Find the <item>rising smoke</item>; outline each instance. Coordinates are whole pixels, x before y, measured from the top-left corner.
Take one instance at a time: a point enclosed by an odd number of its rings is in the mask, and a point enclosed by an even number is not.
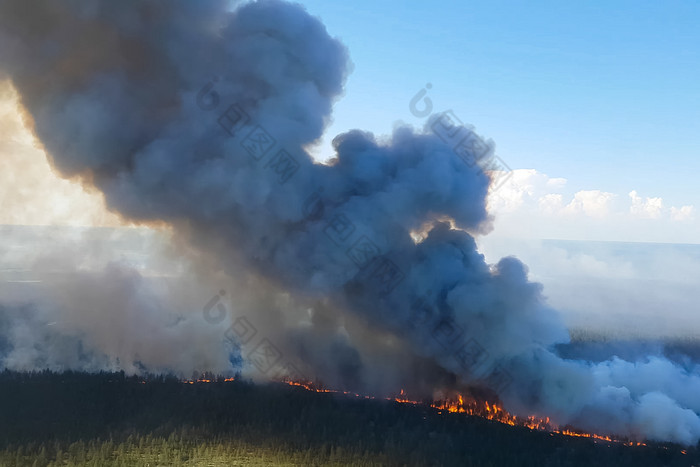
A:
[[[527,281],[527,268],[512,256],[488,266],[471,236],[488,232],[491,223],[485,204],[490,179],[484,172],[463,162],[435,135],[400,127],[386,142],[359,130],[335,137],[336,158],[327,165],[316,164],[306,150],[320,138],[349,71],[348,51],[300,6],[271,0],[236,5],[222,0],[114,2],[105,1],[0,0],[0,67],[17,90],[34,132],[57,170],[103,192],[109,207],[131,221],[169,226],[194,265],[191,277],[213,263],[223,270],[203,277],[222,276],[233,308],[245,309],[274,344],[299,360],[303,373],[349,389],[378,392],[405,387],[424,393],[455,382],[490,387],[514,413],[549,415],[555,423],[637,437],[696,443],[700,437],[700,373],[694,364],[682,368],[655,356],[635,363],[614,359],[598,363],[561,359],[553,349],[569,337],[556,312],[544,303],[540,285]],[[167,317],[184,315],[189,301],[161,296],[137,273],[112,265],[97,277],[83,277],[48,294],[43,304],[3,306],[0,316],[12,331],[3,339],[4,366],[120,367],[133,371],[231,370],[234,365],[207,324]],[[49,361],[32,355],[43,348],[18,344],[36,340],[61,350]],[[61,339],[45,330],[51,312],[60,315]],[[186,351],[179,347],[182,338],[192,339]]]

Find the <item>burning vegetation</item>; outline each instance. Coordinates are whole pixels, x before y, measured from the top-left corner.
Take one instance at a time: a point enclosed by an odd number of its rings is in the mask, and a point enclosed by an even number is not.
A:
[[[632,440],[622,437],[587,432],[568,426],[560,427],[553,423],[549,417],[541,417],[534,415],[523,417],[516,416],[504,409],[500,401],[491,401],[474,394],[464,395],[456,393],[450,397],[436,398],[429,400],[419,400],[411,399],[402,388],[399,393],[393,397],[388,397],[384,399],[402,404],[418,405],[433,408],[437,413],[462,414],[485,419],[511,426],[518,426],[537,431],[545,431],[550,433],[579,438],[586,438],[596,441],[622,444],[626,446],[648,446],[645,442]],[[374,396],[360,394],[353,392],[327,388],[320,384],[309,381],[297,381],[285,380],[284,383],[294,387],[299,387],[311,392],[339,394],[356,398],[376,400]],[[215,382],[234,382],[235,378],[218,377],[209,375],[193,379],[181,380],[186,384],[210,383]],[[685,450],[680,451],[685,454]]]
[[[457,394],[453,397],[427,401],[414,400],[408,397],[403,388],[397,396],[385,398],[396,403],[428,406],[436,410],[438,414],[446,413],[463,414],[498,422],[507,425],[525,427],[531,430],[545,431],[571,437],[588,438],[592,440],[619,443],[629,446],[647,446],[645,442],[631,440],[624,438],[581,431],[571,427],[558,427],[552,423],[549,417],[540,417],[533,415],[526,417],[519,417],[510,413],[503,408],[500,402],[492,402],[488,400],[484,400],[472,395],[466,397],[461,394]],[[329,389],[312,382],[294,381],[287,380],[283,382],[294,387],[299,387],[311,392],[340,394],[357,398],[376,399],[375,397],[347,391]],[[182,381],[187,384],[220,382],[232,382],[235,378],[214,378],[210,377]]]
[[[334,390],[302,382],[293,382],[256,385],[238,378],[222,378],[206,375],[189,380],[163,376],[129,377],[121,373],[16,373],[0,372],[0,465],[144,465],[146,459],[160,465],[263,465],[471,465],[510,466],[514,465],[685,466],[700,463],[697,448],[651,442],[631,445],[613,439],[556,428],[535,418],[522,420],[505,412],[499,404],[463,394],[437,401],[418,401],[401,391],[389,400]]]
[[[408,397],[403,388],[397,396],[385,398],[402,404],[425,405],[435,409],[439,414],[446,413],[463,414],[495,421],[507,425],[525,427],[532,430],[545,431],[571,437],[587,438],[597,441],[620,443],[629,446],[646,446],[646,443],[612,436],[581,431],[571,427],[559,427],[552,423],[549,417],[539,417],[534,415],[523,418],[514,415],[505,410],[500,403],[481,399],[473,395],[465,396],[458,394],[452,397],[428,401],[414,400]],[[289,385],[303,388],[309,391],[325,393],[338,393],[361,398],[374,399],[374,397],[345,391],[338,391],[317,386],[311,382],[285,381]]]

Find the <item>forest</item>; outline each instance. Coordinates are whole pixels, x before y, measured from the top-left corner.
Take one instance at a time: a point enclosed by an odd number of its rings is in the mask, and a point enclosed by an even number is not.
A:
[[[632,447],[619,443],[572,437],[503,424],[463,414],[441,413],[427,406],[377,399],[367,399],[331,393],[319,393],[281,383],[256,384],[240,379],[225,381],[221,378],[189,384],[171,376],[128,377],[123,373],[20,373],[5,371],[0,374],[0,466],[161,466],[289,465],[410,466],[683,466],[700,465],[699,449],[658,443]]]

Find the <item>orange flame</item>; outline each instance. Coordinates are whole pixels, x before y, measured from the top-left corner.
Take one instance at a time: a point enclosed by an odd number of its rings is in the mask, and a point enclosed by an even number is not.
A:
[[[486,400],[481,402],[472,397],[465,400],[463,394],[458,394],[456,400],[447,399],[433,402],[429,406],[439,412],[464,414],[483,418],[512,426],[522,426],[532,430],[545,431],[571,437],[589,438],[598,441],[622,443],[627,446],[646,446],[645,442],[638,442],[615,438],[607,435],[588,433],[565,428],[561,429],[553,424],[548,417],[541,417],[533,415],[526,417],[519,417],[509,413],[498,403],[491,403]],[[376,397],[321,387],[311,382],[285,380],[284,383],[318,393],[335,393],[373,400]],[[409,399],[402,388],[398,396],[385,398],[402,404],[423,405],[423,402]],[[186,384],[210,383],[215,381],[209,378],[200,378],[195,380],[182,380]],[[225,378],[222,382],[232,382],[236,378]],[[687,451],[681,451],[684,455]]]
[[[465,399],[464,395],[458,394],[456,400],[444,400],[434,402],[429,406],[441,413],[457,413],[484,418],[512,426],[520,426],[539,431],[548,431],[566,436],[588,438],[598,441],[622,443],[627,446],[646,446],[646,443],[620,439],[605,435],[575,431],[567,428],[561,429],[553,424],[549,417],[541,417],[533,415],[526,417],[519,417],[509,413],[499,404],[486,401],[480,402],[473,398]],[[323,393],[337,393],[351,395],[368,399],[375,399],[371,396],[355,394],[345,391],[340,391],[316,387],[312,382],[284,381],[290,385],[304,388],[309,391]],[[422,402],[409,399],[402,388],[398,396],[385,398],[403,404],[423,405]]]
[[[231,377],[230,378],[226,378],[222,380],[218,379],[214,380],[210,378],[201,378],[194,380],[182,380],[183,383],[192,385],[196,383],[201,383],[224,382],[231,382],[235,380],[235,378]]]

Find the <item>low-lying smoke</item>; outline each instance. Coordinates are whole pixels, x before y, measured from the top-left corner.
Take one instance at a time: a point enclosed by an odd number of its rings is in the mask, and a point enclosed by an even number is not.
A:
[[[634,363],[615,359],[598,363],[561,359],[553,349],[569,337],[556,312],[544,303],[540,285],[528,281],[526,267],[512,256],[488,266],[471,236],[488,232],[491,223],[485,205],[490,178],[477,167],[465,164],[436,136],[400,127],[387,142],[357,130],[335,138],[336,158],[328,165],[315,164],[305,149],[317,141],[330,119],[333,102],[340,96],[349,67],[347,50],[300,6],[273,0],[236,4],[220,0],[116,2],[102,1],[0,0],[0,68],[12,81],[55,168],[67,177],[77,177],[103,191],[108,206],[134,222],[165,222],[202,255],[214,259],[240,285],[229,293],[233,307],[245,308],[270,341],[301,360],[304,374],[353,389],[379,391],[401,384],[423,391],[456,381],[491,387],[515,413],[548,415],[556,423],[638,437],[696,443],[700,437],[700,374],[694,365],[683,369],[657,357]],[[175,324],[162,322],[159,313],[133,306],[137,279],[117,269],[110,269],[115,290],[107,306],[89,295],[81,303],[67,302],[67,317],[81,306],[130,330],[104,342],[90,336],[91,326],[80,325],[82,341],[100,348],[109,362],[134,370],[137,349],[148,355],[146,369],[186,368],[166,333]],[[201,359],[207,365],[219,369],[222,354],[201,349]],[[420,243],[411,234],[426,232]],[[80,293],[67,286],[65,295]]]

